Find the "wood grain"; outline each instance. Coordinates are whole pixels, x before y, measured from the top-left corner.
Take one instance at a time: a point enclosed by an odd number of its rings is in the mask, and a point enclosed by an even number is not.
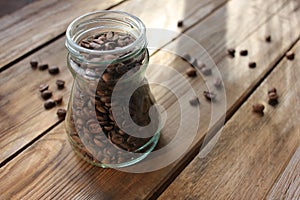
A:
[[[300,199],[300,147],[298,147],[298,148],[293,156],[290,161],[288,165],[280,177],[276,182],[272,188],[266,199],[271,200],[279,200],[283,199],[287,200]],[[300,132],[298,132],[298,136],[300,136]]]
[[[194,159],[158,199],[263,199],[287,162],[300,143],[300,137],[299,133],[300,129],[299,107],[300,103],[299,94],[300,91],[298,75],[300,71],[298,67],[300,60],[299,58],[292,62],[284,58],[283,60],[227,123],[224,128],[213,141],[208,144],[206,148],[211,150],[210,152],[205,149]],[[275,108],[267,104],[267,90],[272,87],[276,87],[279,95],[279,103]],[[263,103],[266,107],[264,117],[252,112],[252,105],[258,102]],[[300,41],[294,50],[297,56],[300,52]],[[299,189],[299,184],[296,183],[295,188]]]
[[[67,143],[63,125],[62,123],[1,169],[0,181],[9,183],[0,186],[0,194],[8,198],[34,197],[39,198],[63,198],[126,199],[143,199],[157,196],[156,192],[168,182],[187,161],[190,153],[185,153],[178,161],[163,169],[154,172],[142,174],[131,174],[109,169],[101,169],[91,166],[76,158],[70,147]],[[237,102],[242,100],[284,53],[299,35],[291,30],[297,30],[296,23],[268,14],[263,18],[258,18],[263,20],[254,33],[238,34],[228,29],[232,28],[237,31],[236,27],[227,27],[225,21],[220,21],[217,27],[226,26],[227,31],[242,44],[236,44],[237,49],[255,43],[250,56],[257,55],[257,63],[262,63],[259,68],[252,70],[247,67],[247,58],[241,58],[231,59],[225,56],[224,52],[220,52],[214,59],[221,60],[220,69],[225,83],[227,98],[227,110],[233,109]],[[201,26],[193,27],[200,34],[194,37],[204,43],[212,35],[216,43],[207,43],[207,49],[213,50],[219,42],[222,48],[226,48],[223,36],[226,31],[222,28],[215,30],[209,28],[210,17],[216,15],[223,16],[216,12],[201,23],[207,23],[207,28]],[[168,101],[169,95],[164,95],[164,98],[158,98],[166,107],[170,114],[172,124],[168,125],[162,134],[163,140],[172,138],[176,132],[176,126],[178,114],[173,98]],[[161,61],[165,65],[171,66],[182,72],[188,67],[177,57],[160,51],[151,58],[152,63]],[[209,104],[201,95],[205,86],[204,80],[199,78],[190,81],[200,97],[202,113],[209,113]],[[192,147],[194,151],[199,148],[199,145],[207,131],[208,118],[203,118],[203,124],[200,128]],[[274,34],[275,41],[267,45],[261,41],[265,34],[266,28]],[[224,16],[229,16],[227,23],[234,24],[243,23],[238,17],[230,18],[231,14],[225,12]],[[236,16],[235,12],[244,12],[248,9],[255,9],[245,4],[245,9],[237,10],[229,10]],[[56,56],[47,53],[47,47],[40,53],[54,60]],[[41,152],[51,152],[39,157],[34,156],[36,151]],[[256,26],[258,19],[252,18],[249,26]],[[204,78],[207,84],[211,84],[215,77]],[[183,89],[181,96],[185,101],[189,98]],[[149,75],[160,77],[149,68]],[[283,31],[276,31],[280,23]],[[22,169],[20,167],[20,163],[27,163]],[[197,56],[196,49],[191,53]],[[236,3],[238,1],[232,1],[228,4]],[[36,166],[34,171],[30,166]],[[177,44],[181,44],[178,39]]]

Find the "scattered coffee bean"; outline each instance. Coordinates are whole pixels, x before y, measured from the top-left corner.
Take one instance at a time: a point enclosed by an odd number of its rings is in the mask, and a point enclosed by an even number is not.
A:
[[[267,35],[265,39],[266,42],[270,43],[271,41],[271,35]]]
[[[189,100],[190,105],[195,106],[199,105],[200,103],[199,99],[197,98],[199,97],[194,97]]]
[[[295,53],[291,51],[288,51],[286,54],[286,58],[289,60],[294,60],[295,57]]]
[[[52,75],[54,75],[59,73],[59,68],[56,66],[51,66],[50,68],[49,66],[48,72]]]
[[[41,97],[45,100],[49,99],[50,97],[51,99],[52,93],[52,92],[48,90],[46,90],[41,93]]]
[[[247,56],[248,54],[248,50],[241,50],[240,53],[241,56]]]
[[[248,68],[255,68],[256,66],[256,62],[249,62],[248,66],[250,67]]]
[[[48,69],[49,65],[48,67],[48,64],[43,64],[38,66],[39,70],[43,71],[44,70]]]
[[[61,96],[54,99],[54,100],[56,104],[57,105],[61,105],[63,101],[63,96]]]
[[[214,83],[214,86],[218,89],[222,88],[223,87],[222,80],[219,78],[217,78]]]
[[[39,91],[42,92],[43,92],[47,90],[48,90],[49,86],[48,84],[41,84],[39,87]]]
[[[66,110],[61,108],[60,107],[57,111],[57,113],[56,113],[59,119],[60,120],[64,120],[66,116]]]
[[[177,27],[182,27],[183,25],[183,21],[181,20],[177,22]]]
[[[272,92],[277,93],[277,90],[274,86],[272,89],[271,87],[268,91],[268,94],[272,93],[274,93]]]
[[[189,54],[184,54],[182,58],[184,60],[188,62],[190,62],[192,58],[191,57]]]
[[[262,114],[264,114],[264,110],[265,106],[263,104],[259,103],[255,104],[252,106],[254,112],[257,113],[264,115]]]
[[[38,65],[38,62],[35,60],[31,60],[30,63],[32,69],[37,69]]]
[[[190,77],[194,77],[197,76],[196,70],[194,68],[190,67],[186,70],[186,74]]]
[[[212,74],[212,69],[208,67],[203,67],[200,69],[203,75],[207,76]]]
[[[276,106],[278,103],[278,97],[276,88],[272,88],[268,90],[268,95],[269,99],[268,101],[269,105],[274,106]]]
[[[236,56],[235,55],[236,50],[232,48],[229,48],[227,51],[228,53],[232,58]]]
[[[56,106],[56,103],[51,99],[47,99],[49,100],[45,101],[44,106],[45,109],[50,109]]]
[[[60,80],[56,80],[56,83],[57,87],[59,90],[64,88],[65,82],[66,81]]]
[[[215,101],[216,97],[216,94],[213,92],[208,91],[204,91],[203,94],[206,99],[210,101]]]

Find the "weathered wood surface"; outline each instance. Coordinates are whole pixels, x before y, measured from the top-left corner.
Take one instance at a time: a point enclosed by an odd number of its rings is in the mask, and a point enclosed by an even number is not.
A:
[[[266,199],[271,200],[279,200],[283,199],[288,200],[300,199],[300,147],[298,147],[298,148],[293,156],[290,161],[288,165],[278,180],[277,180],[272,189],[268,195]],[[300,131],[298,128],[298,138],[300,135]]]
[[[163,186],[186,161],[186,156],[177,162],[161,170],[145,174],[130,174],[108,169],[101,169],[91,166],[76,158],[66,140],[63,124],[62,123],[18,156],[4,166],[1,170],[0,181],[8,183],[0,186],[0,192],[4,197],[19,198],[33,197],[40,198],[72,198],[141,199],[156,196],[155,192]],[[297,21],[291,21],[263,11],[243,3],[244,9],[239,10],[233,9],[223,9],[213,14],[199,24],[207,24],[193,27],[190,33],[194,33],[194,38],[206,48],[215,60],[219,60],[220,70],[224,78],[227,95],[228,112],[234,108],[238,101],[242,101],[259,81],[299,36],[297,32],[292,31],[298,29]],[[56,61],[62,65],[61,58],[56,57],[57,52],[63,52],[63,39],[52,44],[52,48],[47,47],[33,55],[37,57],[46,58],[48,63]],[[187,65],[173,55],[160,52],[151,58],[151,62],[160,62],[172,67],[182,72],[186,69]],[[240,49],[246,47],[251,51],[250,58],[239,57],[232,59],[225,57],[227,44],[225,39],[236,38],[236,43],[230,44]],[[198,78],[190,81],[199,93],[203,113],[209,112],[209,103],[205,101],[201,94],[204,87],[203,79]],[[245,24],[236,12],[249,12],[253,14],[257,14],[260,18],[245,18],[245,22],[252,28],[243,30],[243,35],[238,30],[235,24]],[[163,102],[173,118],[177,115],[173,98],[166,100],[170,97],[166,94],[164,98],[160,97],[158,101]],[[194,142],[199,145],[206,132],[208,119],[205,119]],[[163,133],[163,139],[172,137],[177,127],[170,124]],[[269,44],[263,42],[266,32],[266,26],[275,40]],[[255,69],[249,69],[247,63],[254,55],[259,66]],[[211,28],[211,18],[215,19],[226,16],[228,20],[220,21],[216,20],[215,23],[220,23]],[[230,1],[227,6],[230,7],[239,1]],[[48,73],[41,74],[43,80],[47,80]],[[156,77],[157,75],[149,69],[149,75]],[[65,73],[66,78],[69,85],[71,77]],[[216,42],[212,43],[206,42],[209,37]],[[26,74],[31,74],[30,68],[25,68]],[[206,79],[210,85],[214,77]],[[19,64],[28,65],[29,59]],[[182,94],[184,99],[188,100],[189,96],[184,96],[184,90]],[[218,44],[223,51],[216,51]],[[47,113],[54,117],[54,110]],[[189,51],[192,55],[196,55],[196,52]],[[278,31],[278,26],[282,27],[282,31]],[[181,44],[178,39],[174,44]],[[49,53],[51,48],[56,53]],[[17,70],[14,67],[4,72],[11,70]],[[163,95],[157,92],[158,97]],[[44,112],[41,107],[40,112]],[[198,147],[194,145],[194,150]],[[186,49],[188,47],[180,46]]]
[[[300,60],[298,56],[295,61],[290,61],[285,58],[266,79],[227,123],[222,131],[218,133],[219,139],[208,144],[207,148],[212,150],[208,153],[203,150],[199,154],[184,170],[174,181],[160,197],[159,199],[264,199],[273,184],[300,143],[300,119],[299,115],[300,111],[299,86],[300,82],[298,77]],[[296,197],[291,195],[299,195],[299,158],[299,151],[293,159],[281,178],[272,190],[270,199],[285,199],[289,196],[282,196],[286,191],[289,184],[292,184],[290,188],[289,199]],[[275,107],[268,105],[267,91],[272,87],[276,87],[279,95],[279,104]],[[258,102],[265,104],[265,114],[262,116],[252,112],[252,105]],[[300,43],[299,40],[294,50],[297,56],[300,54]]]

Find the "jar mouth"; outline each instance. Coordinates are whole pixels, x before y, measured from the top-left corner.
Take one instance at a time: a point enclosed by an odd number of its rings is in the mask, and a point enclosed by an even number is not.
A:
[[[123,11],[109,11],[103,10],[105,11],[97,11],[85,14],[77,18],[71,22],[66,31],[66,42],[65,44],[70,53],[77,55],[84,54],[96,55],[113,54],[122,54],[125,52],[131,52],[145,47],[147,42],[145,38],[146,30],[145,26],[141,20],[135,16]],[[115,28],[124,29],[126,26],[127,31],[135,37],[134,41],[126,46],[111,50],[98,50],[88,49],[83,47],[78,44],[78,38],[80,34],[87,30],[83,30],[84,25],[85,27],[89,23],[99,23],[97,24],[98,28],[105,28],[105,24],[101,25],[101,22],[105,23],[106,22],[114,22],[116,25],[111,27]],[[88,28],[92,30],[97,27],[92,27],[92,26]]]

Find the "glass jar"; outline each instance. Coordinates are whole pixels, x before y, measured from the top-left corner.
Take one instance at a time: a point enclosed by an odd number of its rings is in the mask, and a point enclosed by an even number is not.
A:
[[[138,162],[147,156],[154,148],[158,141],[160,133],[160,116],[155,106],[155,100],[151,92],[145,73],[149,60],[149,54],[147,48],[146,32],[144,24],[136,17],[124,12],[114,11],[98,11],[81,16],[74,20],[69,26],[66,33],[66,46],[69,52],[68,57],[68,66],[74,78],[72,90],[70,97],[66,119],[66,131],[71,145],[77,154],[85,160],[97,166],[115,168],[124,167]]]

